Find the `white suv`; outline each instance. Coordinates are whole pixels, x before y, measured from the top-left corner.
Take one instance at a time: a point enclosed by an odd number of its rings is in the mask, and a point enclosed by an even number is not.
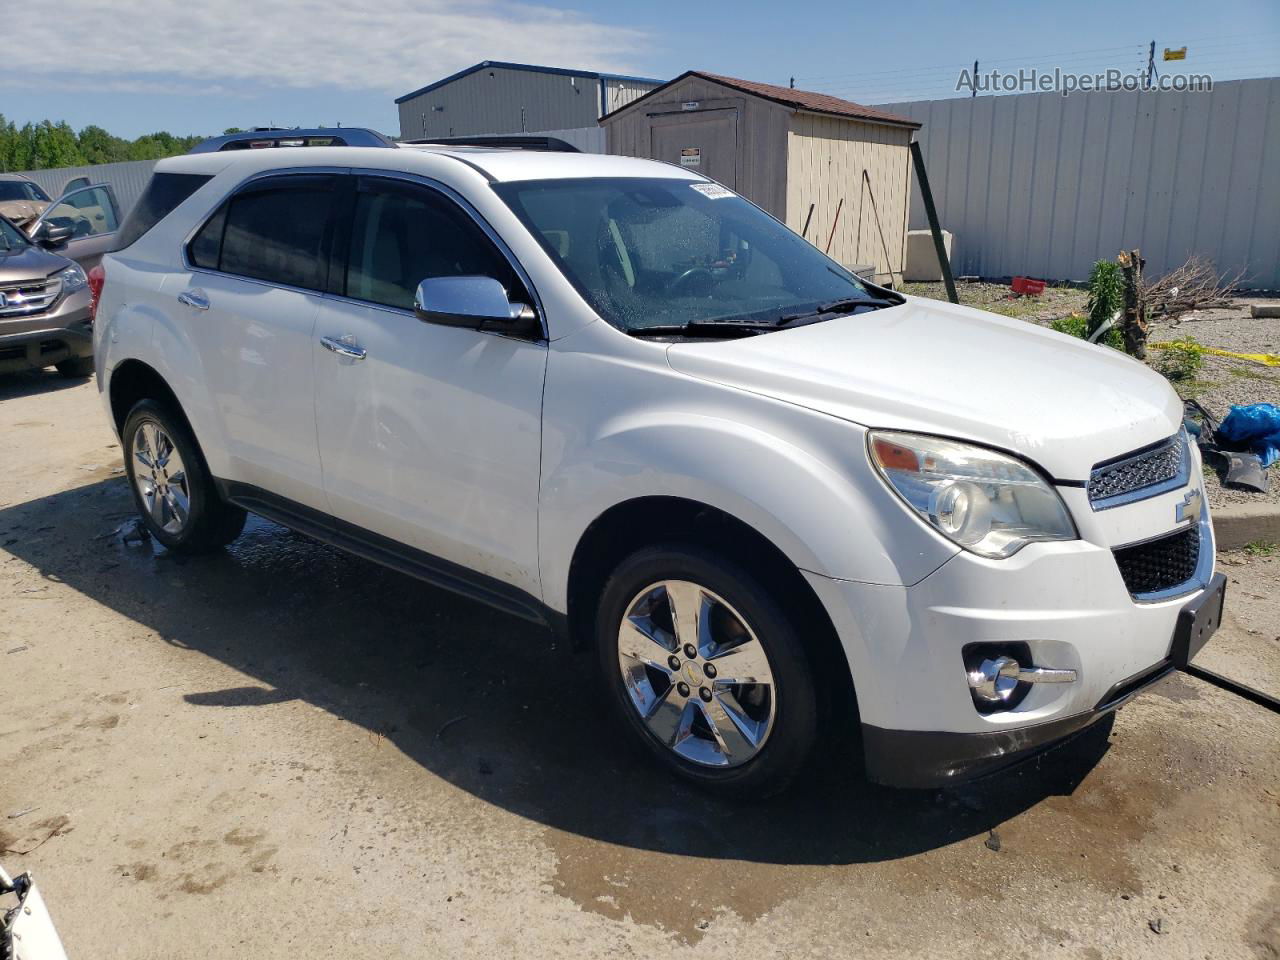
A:
[[[601,684],[621,723],[671,771],[737,796],[781,789],[830,733],[859,726],[868,774],[880,783],[942,785],[992,771],[1083,728],[1195,653],[1216,625],[1223,601],[1197,451],[1184,432],[1181,403],[1163,379],[1124,355],[1017,321],[869,286],[731,190],[673,165],[626,158],[489,148],[402,146],[204,153],[161,161],[147,195],[122,230],[127,242],[96,275],[96,373],[144,520],[165,547],[194,553],[230,542],[248,511],[550,627],[599,658]]]

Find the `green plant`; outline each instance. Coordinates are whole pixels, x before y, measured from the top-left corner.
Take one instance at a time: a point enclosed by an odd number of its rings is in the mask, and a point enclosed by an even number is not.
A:
[[[1088,283],[1089,298],[1086,336],[1090,335],[1121,310],[1124,302],[1123,273],[1119,264],[1109,260],[1097,260],[1092,268]]]
[[[1089,319],[1084,315],[1073,313],[1067,316],[1055,319],[1050,322],[1051,329],[1081,339],[1087,339],[1089,334]],[[1116,328],[1111,328],[1097,342],[1118,350],[1123,350],[1123,340],[1121,332]]]
[[[1189,335],[1169,342],[1162,347],[1161,355],[1155,367],[1170,380],[1182,381],[1194,380],[1203,367],[1205,347]]]
[[[1256,540],[1246,544],[1243,549],[1246,554],[1252,557],[1269,557],[1280,554],[1280,544],[1268,541],[1260,540]]]

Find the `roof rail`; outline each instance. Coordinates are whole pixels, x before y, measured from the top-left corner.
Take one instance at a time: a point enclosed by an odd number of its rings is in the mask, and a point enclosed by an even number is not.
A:
[[[547,136],[515,135],[479,135],[473,136],[424,138],[398,141],[401,143],[414,145],[471,146],[484,147],[511,148],[545,152],[582,152],[577,148],[563,139]]]
[[[365,128],[336,128],[284,129],[273,128],[249,131],[210,138],[198,144],[188,152],[193,154],[200,153],[279,147],[333,146],[350,146],[394,148],[396,144],[378,132]]]

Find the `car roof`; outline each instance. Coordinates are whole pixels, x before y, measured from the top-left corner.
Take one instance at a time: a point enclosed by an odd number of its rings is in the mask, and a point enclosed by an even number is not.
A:
[[[0,172],[0,180],[11,181],[20,181],[34,183],[30,178],[16,173],[4,173]]]
[[[706,178],[671,164],[645,159],[595,154],[471,146],[425,144],[401,144],[394,150],[370,147],[303,147],[190,154],[160,160],[156,172],[182,172],[215,175],[234,165],[247,175],[268,170],[307,167],[359,167],[429,174],[442,158],[451,159],[478,172],[491,182],[612,177],[640,177],[697,180]]]

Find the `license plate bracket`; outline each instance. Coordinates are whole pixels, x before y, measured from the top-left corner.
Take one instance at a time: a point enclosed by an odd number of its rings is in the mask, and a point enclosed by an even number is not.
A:
[[[1171,648],[1171,659],[1176,667],[1185,668],[1216,631],[1222,622],[1227,579],[1223,573],[1215,573],[1205,591],[1182,607],[1178,615]]]

